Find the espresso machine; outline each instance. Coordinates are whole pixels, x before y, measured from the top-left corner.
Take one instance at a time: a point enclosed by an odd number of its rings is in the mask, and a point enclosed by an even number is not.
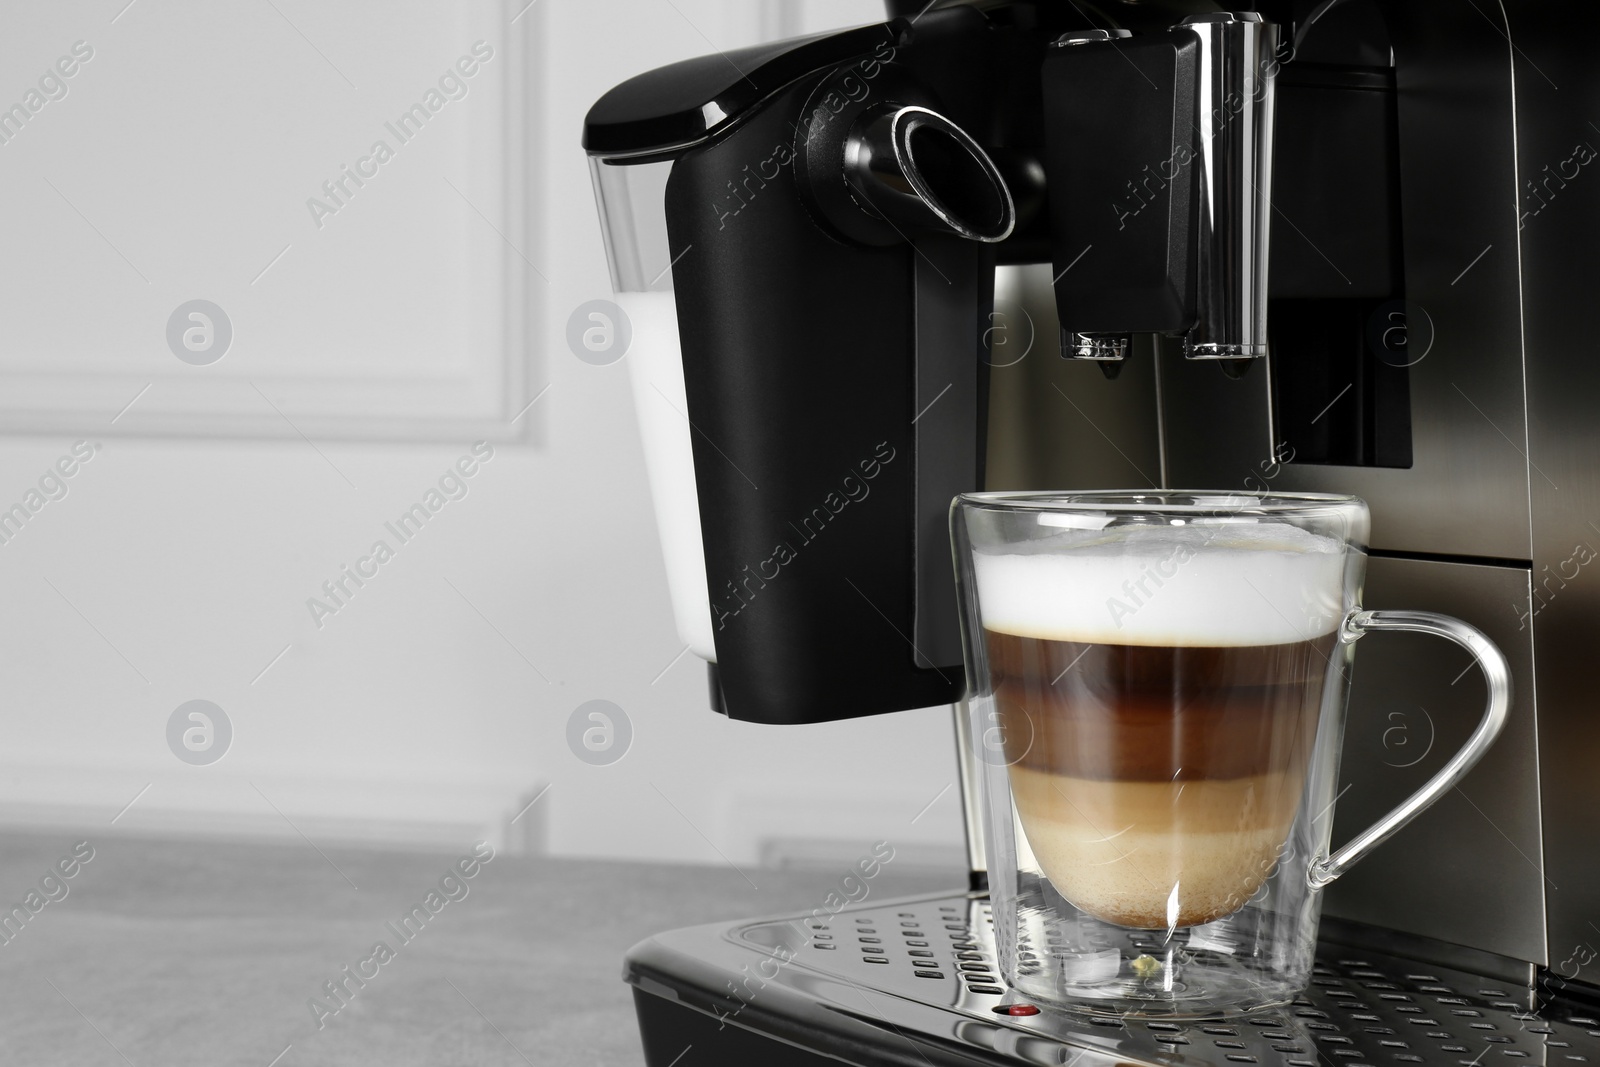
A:
[[[830,903],[807,914],[662,933],[627,957],[648,1062],[814,1064],[1286,1063],[1291,1066],[1586,1062],[1600,1048],[1600,746],[1587,658],[1600,644],[1600,481],[1600,375],[1581,295],[1599,282],[1600,178],[1585,174],[1600,145],[1600,72],[1582,44],[1600,20],[1594,5],[1463,0],[1038,0],[890,3],[886,22],[681,62],[625,81],[593,105],[585,131],[619,305],[632,321],[631,367],[679,634],[709,666],[712,707],[725,716],[780,726],[950,703],[968,731],[946,514],[955,493],[983,489],[1187,488],[1351,492],[1373,513],[1365,605],[1423,607],[1471,620],[1506,653],[1515,703],[1504,735],[1460,787],[1328,891],[1316,978],[1294,1004],[1238,1019],[1167,1023],[1041,1010],[1005,987],[995,968],[970,744],[960,743],[971,883],[930,899]],[[1473,727],[1484,686],[1461,652],[1372,638],[1354,680],[1334,841],[1369,823],[1426,780]]]

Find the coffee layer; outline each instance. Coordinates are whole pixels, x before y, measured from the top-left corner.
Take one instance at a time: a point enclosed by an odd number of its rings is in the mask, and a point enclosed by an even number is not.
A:
[[[1044,874],[1068,901],[1096,918],[1129,928],[1158,929],[1196,925],[1225,917],[1242,907],[1272,872],[1296,810],[1303,780],[1299,773],[1276,773],[1223,782],[1123,783],[1079,779],[1013,767],[1010,778],[1027,841]]]
[[[1091,644],[1036,639],[989,631],[985,634],[1008,763],[1084,778],[1169,781],[1240,778],[1304,766],[1313,743],[1324,682],[1336,639],[1331,633],[1315,640],[1268,646],[1168,647]]]

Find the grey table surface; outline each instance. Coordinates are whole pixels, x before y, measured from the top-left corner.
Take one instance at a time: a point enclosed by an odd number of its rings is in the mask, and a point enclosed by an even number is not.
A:
[[[381,851],[309,845],[156,840],[89,835],[94,857],[66,878],[48,876],[86,835],[52,832],[0,834],[0,920],[17,905],[30,917],[0,943],[0,1066],[116,1067],[374,1065],[642,1064],[629,990],[620,980],[621,956],[637,941],[671,927],[818,908],[845,870],[762,870],[499,855],[431,901],[436,910],[406,942],[390,927],[428,894],[466,853]],[[879,898],[956,888],[965,877],[886,868],[871,890]],[[372,976],[340,1002],[323,990],[348,968]],[[380,940],[394,958],[365,964]],[[318,1013],[307,1003],[316,996],[339,1011]]]

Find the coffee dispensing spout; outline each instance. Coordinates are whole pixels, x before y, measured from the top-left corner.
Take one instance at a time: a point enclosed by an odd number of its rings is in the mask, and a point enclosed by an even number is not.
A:
[[[1277,49],[1278,29],[1255,14],[1221,12],[1191,16],[1178,28],[1193,33],[1198,41],[1196,118],[1197,184],[1193,240],[1197,259],[1195,323],[1184,338],[1185,355],[1190,359],[1253,359],[1267,356],[1267,280],[1271,201],[1273,81],[1265,75]]]
[[[1186,358],[1215,361],[1234,378],[1268,350],[1266,312],[1271,201],[1272,127],[1279,27],[1250,12],[1191,15],[1167,32],[1135,36],[1120,30],[1073,33],[1060,39],[1043,66],[1055,289],[1067,358],[1115,362],[1126,356],[1128,335],[1144,332],[1181,336]]]
[[[1095,362],[1107,379],[1115,379],[1120,373],[1122,363],[1131,351],[1133,340],[1131,335],[1120,334],[1094,335],[1062,331],[1062,355],[1067,358]]]

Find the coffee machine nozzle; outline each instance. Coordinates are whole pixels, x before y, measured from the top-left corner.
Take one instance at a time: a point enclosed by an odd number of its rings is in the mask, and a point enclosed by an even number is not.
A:
[[[1075,359],[1120,359],[1119,349],[1104,339],[1136,332],[1182,334],[1187,358],[1201,360],[1252,360],[1267,355],[1266,312],[1274,89],[1270,66],[1277,60],[1278,28],[1252,12],[1192,15],[1166,33],[1140,36],[1101,31],[1065,35],[1044,64],[1057,304],[1073,341],[1063,353]]]
[[[1196,108],[1199,188],[1194,237],[1198,261],[1196,277],[1196,321],[1184,340],[1187,358],[1224,360],[1261,358],[1267,356],[1267,290],[1270,223],[1274,81],[1263,73],[1276,57],[1279,27],[1262,21],[1259,14],[1222,12],[1190,16],[1181,26],[1196,35],[1200,43]]]
[[[1060,350],[1063,358],[1090,361],[1100,368],[1106,379],[1113,380],[1120,374],[1123,362],[1132,351],[1133,337],[1127,334],[1093,335],[1063,332]]]

